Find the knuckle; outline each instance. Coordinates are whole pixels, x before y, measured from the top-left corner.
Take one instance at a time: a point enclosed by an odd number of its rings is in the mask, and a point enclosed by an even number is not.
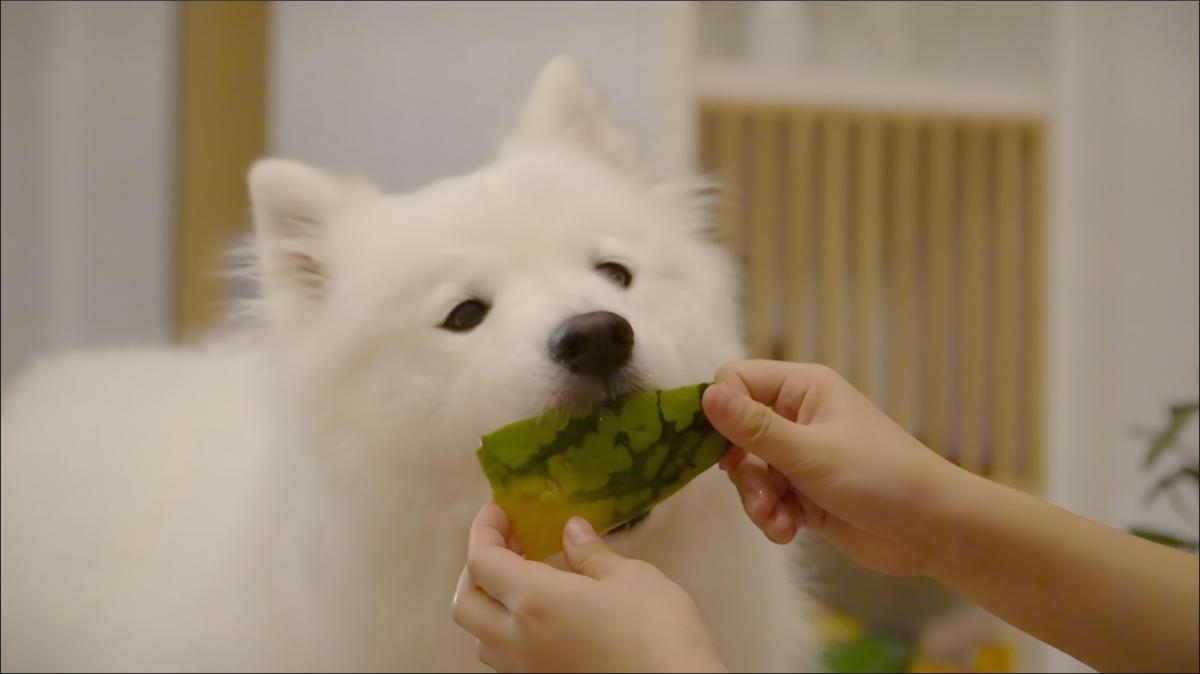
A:
[[[472,577],[477,578],[481,576],[482,567],[484,566],[483,560],[477,555],[472,554],[467,556],[466,565],[467,571]]]
[[[813,375],[818,379],[827,380],[833,380],[839,378],[840,375],[830,366],[822,363],[817,363],[811,365]]]
[[[717,368],[714,378],[714,382],[726,382],[734,377],[738,366],[741,364],[741,360],[734,362],[726,363]]]
[[[632,559],[621,566],[621,573],[627,576],[637,578],[645,578],[650,576],[656,569],[650,564],[642,560]]]
[[[671,582],[658,568],[647,562],[639,560],[635,560],[629,567],[627,571],[630,584],[650,588],[657,588],[663,584]],[[653,590],[648,592],[653,595]]]
[[[599,563],[595,554],[584,558],[575,563],[580,574],[590,576],[595,575],[598,570],[596,567]]]
[[[655,569],[652,565],[645,561],[640,559],[629,559],[627,565],[629,569],[639,572],[644,572]]]
[[[752,405],[747,422],[747,428],[750,438],[753,443],[761,443],[765,441],[771,436],[772,430],[772,416],[769,409],[762,405],[756,403]]]
[[[526,628],[540,624],[546,615],[547,608],[543,599],[536,594],[532,594],[522,599],[515,607],[513,611],[513,617],[518,624]]]
[[[846,378],[838,371],[827,365],[821,365],[821,381],[829,387],[837,387],[852,386]]]
[[[497,654],[494,650],[481,640],[476,639],[474,651],[477,659],[485,665],[497,671],[501,671],[502,663],[497,659]]]

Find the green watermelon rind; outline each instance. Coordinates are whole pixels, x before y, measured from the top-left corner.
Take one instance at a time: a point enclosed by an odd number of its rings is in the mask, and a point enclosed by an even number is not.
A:
[[[663,391],[641,391],[587,413],[556,410],[505,426],[483,437],[477,457],[495,493],[502,493],[511,479],[539,476],[568,493],[572,501],[588,502],[612,498],[616,507],[610,529],[643,515],[717,462],[729,443],[711,427],[699,404],[707,383]],[[587,463],[583,471],[574,470],[576,463]],[[653,420],[644,414],[651,409],[657,414]]]

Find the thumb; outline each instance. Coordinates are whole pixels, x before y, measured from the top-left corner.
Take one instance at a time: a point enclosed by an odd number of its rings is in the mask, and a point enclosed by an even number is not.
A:
[[[734,444],[757,456],[786,473],[788,468],[794,464],[800,446],[802,430],[797,424],[781,416],[771,408],[735,391],[726,385],[718,383],[706,388],[702,402],[703,410],[714,428]]]
[[[598,579],[611,575],[626,559],[611,550],[596,533],[588,521],[579,517],[573,517],[564,528],[563,540],[564,546],[564,556],[570,569],[583,575]]]

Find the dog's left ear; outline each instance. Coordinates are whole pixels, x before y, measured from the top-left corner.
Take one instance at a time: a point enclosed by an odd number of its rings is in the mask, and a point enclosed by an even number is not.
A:
[[[300,321],[314,314],[324,295],[330,272],[326,251],[331,222],[351,204],[363,197],[377,192],[373,186],[360,179],[334,175],[295,161],[269,158],[257,161],[249,171],[248,180],[256,227],[256,251],[263,295],[272,321]]]
[[[560,56],[550,61],[539,73],[519,115],[516,123],[506,142],[555,143],[568,143],[618,168],[629,169],[633,163],[632,152],[628,141],[609,119],[592,86],[578,65],[568,58]]]

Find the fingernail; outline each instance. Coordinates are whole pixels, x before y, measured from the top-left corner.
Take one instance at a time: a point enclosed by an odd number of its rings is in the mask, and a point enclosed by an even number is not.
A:
[[[573,544],[578,545],[589,543],[598,539],[595,531],[590,523],[585,519],[578,517],[572,517],[565,526],[567,539]]]
[[[734,396],[727,386],[718,383],[710,386],[706,394],[712,398],[712,404],[718,413],[728,415],[735,411],[736,400]]]
[[[746,413],[743,409],[746,397],[723,384],[712,386],[717,390],[713,392],[716,412],[723,420],[734,420],[739,419]]]

